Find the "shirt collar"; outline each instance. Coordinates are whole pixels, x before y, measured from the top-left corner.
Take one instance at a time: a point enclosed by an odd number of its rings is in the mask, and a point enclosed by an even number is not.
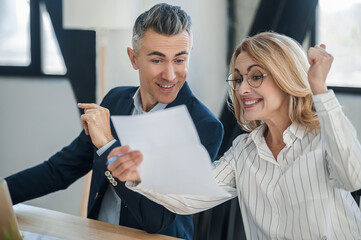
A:
[[[283,140],[284,142],[287,146],[288,147],[297,139],[302,140],[306,134],[307,128],[303,126],[296,123],[293,123],[284,131],[283,136]]]
[[[246,144],[252,140],[254,141],[256,145],[260,145],[261,143],[265,142],[264,135],[265,130],[266,132],[267,126],[267,125],[263,123],[251,132],[248,139]]]
[[[140,88],[138,88],[133,97],[134,101],[134,106],[133,115],[137,115],[142,114],[147,112],[143,111],[141,99],[140,94]],[[162,103],[158,103],[148,112],[153,112],[165,109],[167,105],[167,104]]]
[[[307,131],[307,128],[303,126],[296,123],[292,123],[283,133],[283,140],[286,145],[289,146],[297,139],[303,139]],[[265,142],[264,136],[264,132],[265,132],[267,128],[267,124],[261,124],[260,126],[253,130],[250,134],[250,139],[249,137],[247,143],[252,140],[254,141],[256,145],[260,145],[260,144]]]
[[[266,143],[264,136],[264,134],[267,129],[267,125],[263,123],[264,124],[262,124],[251,132],[247,141],[246,146],[248,142],[253,141],[255,144],[258,151],[259,157],[274,164],[279,164],[275,160],[272,153],[269,149]]]

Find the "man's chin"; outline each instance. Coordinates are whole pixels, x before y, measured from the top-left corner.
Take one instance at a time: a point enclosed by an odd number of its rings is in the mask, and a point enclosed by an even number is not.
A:
[[[164,104],[169,104],[173,102],[176,98],[178,96],[171,96],[173,97],[163,98],[158,99],[158,102]]]

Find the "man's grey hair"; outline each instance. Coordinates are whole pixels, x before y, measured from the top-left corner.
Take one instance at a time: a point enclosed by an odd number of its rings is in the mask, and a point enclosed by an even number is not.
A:
[[[186,30],[190,37],[192,42],[192,38],[191,25],[192,25],[190,16],[183,10],[178,6],[173,6],[165,3],[161,3],[154,6],[149,10],[141,14],[136,20],[133,29],[132,45],[134,50],[137,51],[139,50],[140,41],[148,29],[152,29],[158,33],[170,36],[179,34]]]

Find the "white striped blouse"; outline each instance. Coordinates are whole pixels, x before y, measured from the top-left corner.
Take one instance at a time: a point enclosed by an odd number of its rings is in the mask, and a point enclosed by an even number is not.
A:
[[[214,163],[215,178],[218,184],[222,186],[234,196],[238,196],[247,239],[361,239],[361,211],[350,193],[361,188],[361,147],[356,135],[356,131],[344,114],[332,90],[327,93],[313,97],[321,126],[321,131],[310,133],[304,127],[294,124],[290,125],[282,135],[285,145],[275,160],[264,139],[264,132],[268,126],[262,125],[249,134],[240,135],[235,139],[231,148],[226,152],[222,158]],[[230,199],[217,199],[206,197],[192,196],[164,195],[145,188],[140,184],[134,187],[127,183],[130,188],[144,195],[174,212],[181,214],[188,214],[203,211]]]

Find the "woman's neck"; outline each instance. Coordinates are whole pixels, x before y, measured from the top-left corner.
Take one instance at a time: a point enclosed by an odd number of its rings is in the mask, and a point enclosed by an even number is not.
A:
[[[279,121],[276,123],[272,121],[265,121],[268,128],[267,129],[264,136],[266,141],[267,146],[268,146],[272,153],[276,161],[277,161],[277,157],[280,151],[284,148],[285,144],[283,140],[283,134],[286,129],[291,125],[291,120],[286,120],[288,121]]]

